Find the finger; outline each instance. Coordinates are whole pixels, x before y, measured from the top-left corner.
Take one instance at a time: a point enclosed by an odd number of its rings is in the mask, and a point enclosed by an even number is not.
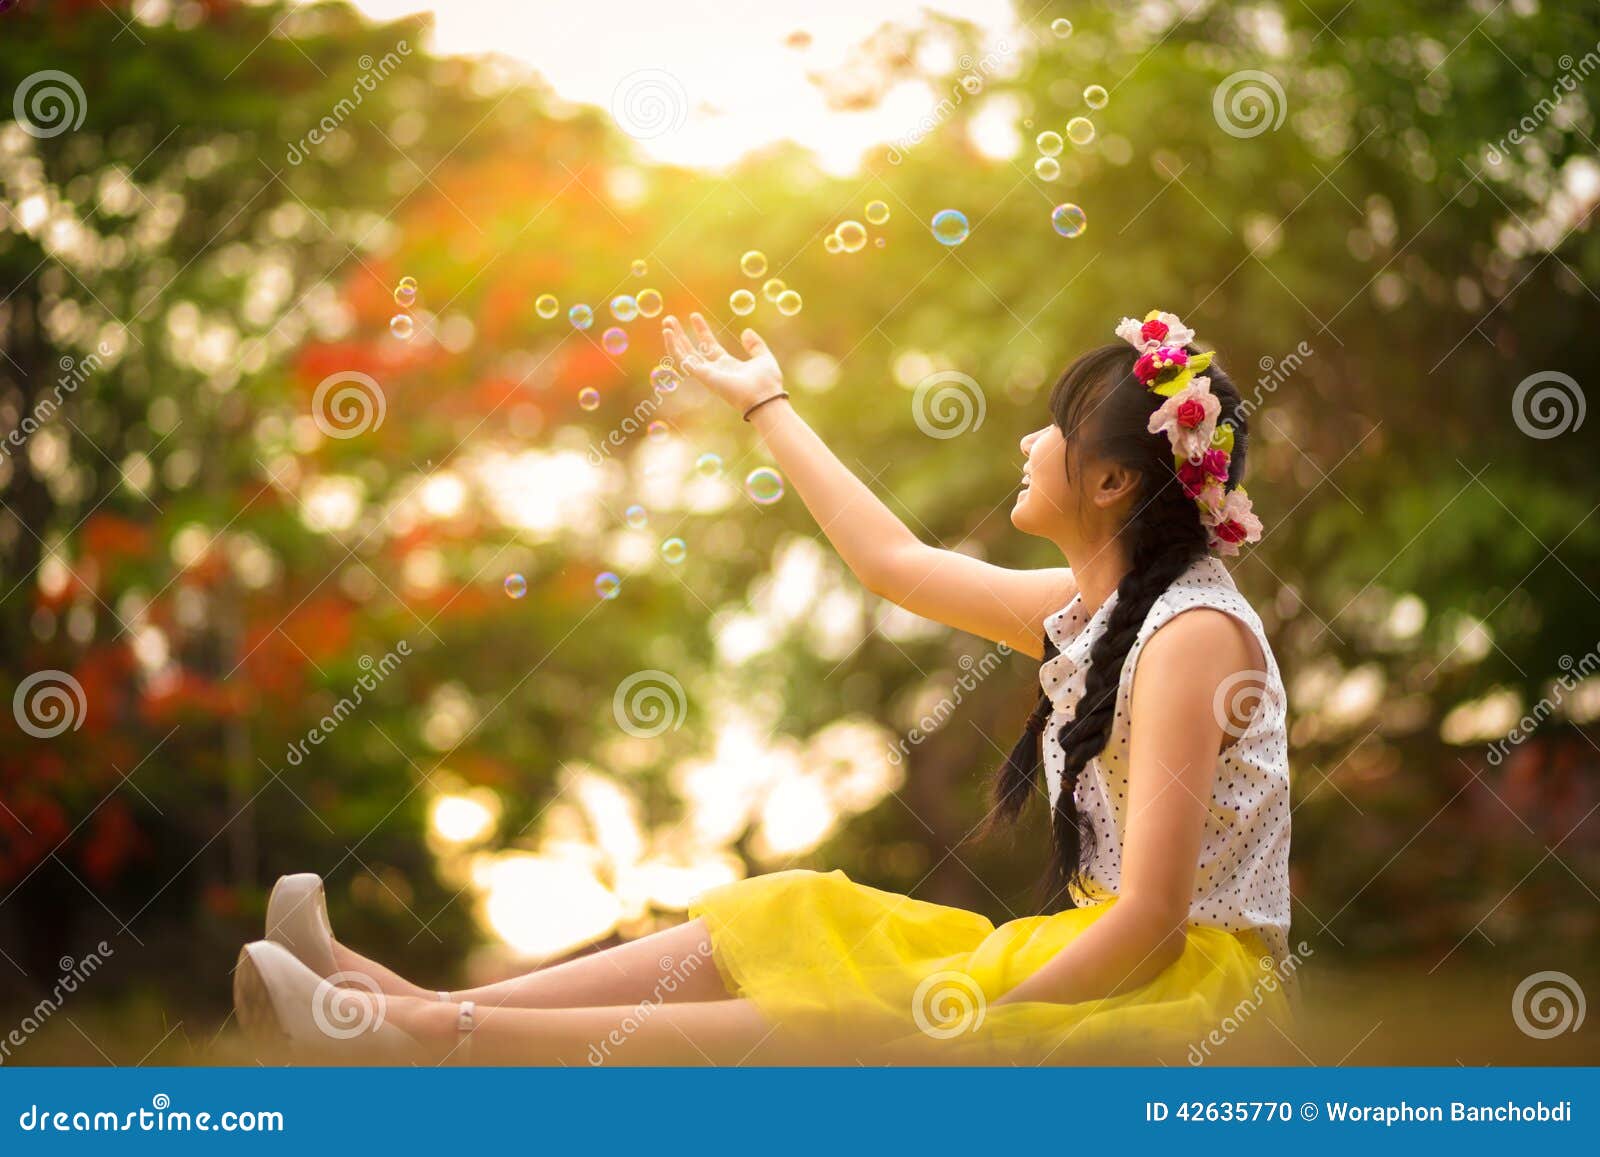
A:
[[[759,357],[771,353],[764,341],[753,329],[747,328],[741,333],[741,341],[746,351],[753,357]]]
[[[669,354],[681,360],[686,345],[680,325],[674,316],[668,315],[662,321],[662,330],[664,341],[668,348]]]
[[[690,315],[690,320],[696,336],[697,342],[706,356],[713,358],[727,353],[718,340],[714,333],[701,314],[695,312]]]
[[[674,330],[672,350],[677,362],[686,369],[693,370],[706,365],[706,359],[702,358],[688,340],[681,330]]]
[[[680,326],[675,323],[670,329],[664,328],[667,336],[669,351],[679,366],[687,373],[698,377],[709,364],[697,354],[686,338]]]

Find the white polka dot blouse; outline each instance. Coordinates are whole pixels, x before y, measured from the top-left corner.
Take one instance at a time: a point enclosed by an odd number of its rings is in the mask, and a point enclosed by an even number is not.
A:
[[[1231,931],[1256,930],[1280,963],[1287,955],[1290,915],[1288,868],[1290,812],[1287,748],[1287,700],[1280,674],[1261,621],[1218,558],[1207,555],[1193,563],[1153,604],[1123,665],[1109,742],[1101,755],[1089,762],[1080,775],[1074,796],[1082,815],[1093,822],[1097,834],[1081,888],[1074,889],[1078,903],[1119,893],[1127,814],[1131,694],[1137,661],[1150,636],[1177,614],[1196,607],[1216,608],[1237,618],[1255,635],[1266,661],[1265,688],[1243,733],[1220,753],[1205,828],[1189,920]],[[1044,764],[1052,808],[1059,795],[1066,756],[1058,738],[1083,691],[1092,647],[1108,623],[1116,598],[1115,591],[1091,617],[1084,612],[1080,596],[1045,621],[1045,629],[1061,653],[1040,668],[1041,685],[1054,706],[1043,736]]]

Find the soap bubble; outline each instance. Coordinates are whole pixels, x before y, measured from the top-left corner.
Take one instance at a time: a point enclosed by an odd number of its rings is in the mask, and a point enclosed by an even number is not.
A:
[[[536,299],[535,308],[539,317],[546,319],[554,318],[559,311],[559,300],[552,294],[542,294]]]
[[[884,248],[886,244],[886,239],[881,236],[874,239],[875,248]]]
[[[668,564],[679,565],[685,560],[687,553],[686,544],[682,538],[675,537],[664,540],[661,544],[660,549],[661,556]]]
[[[654,318],[661,313],[663,306],[663,298],[659,291],[652,288],[648,288],[640,291],[635,300],[639,314],[647,318]]]
[[[953,247],[961,244],[967,239],[970,229],[966,216],[957,209],[944,209],[935,214],[931,223],[932,231],[936,240],[948,247]]]
[[[419,285],[414,277],[404,276],[399,281],[394,292],[394,297],[396,304],[405,307],[409,307],[414,303]]]
[[[760,505],[771,505],[781,499],[786,491],[782,476],[774,469],[766,467],[760,467],[750,471],[745,480],[745,491],[752,501]]]
[[[826,251],[830,254],[836,254],[842,251],[842,242],[836,233],[831,233],[824,239],[824,246]]]
[[[1075,145],[1085,146],[1091,143],[1095,138],[1096,132],[1095,127],[1089,118],[1079,116],[1069,119],[1066,128],[1067,136]]]
[[[890,208],[884,200],[873,200],[865,206],[865,215],[868,223],[875,225],[882,225],[890,219]]]
[[[780,279],[772,278],[765,282],[762,288],[763,297],[770,302],[775,302],[787,287],[785,282]]]
[[[851,253],[857,252],[865,246],[867,239],[867,231],[861,223],[853,220],[847,220],[839,225],[836,231],[843,251]]]
[[[1055,207],[1051,216],[1052,225],[1059,234],[1068,238],[1075,238],[1082,235],[1087,226],[1086,215],[1079,205],[1071,203],[1064,203]]]
[[[627,322],[632,320],[638,315],[639,311],[636,299],[630,295],[623,294],[613,298],[610,303],[610,309],[613,316],[618,321]]]
[[[527,582],[525,577],[517,572],[507,576],[504,582],[504,591],[511,599],[522,599],[527,592]]]
[[[777,296],[775,304],[780,313],[786,316],[793,316],[801,311],[803,304],[803,299],[799,293],[791,289],[787,289]]]
[[[1058,155],[1062,152],[1064,145],[1061,135],[1053,131],[1047,130],[1037,135],[1036,145],[1040,153],[1046,156],[1053,157]]]
[[[389,323],[390,332],[399,340],[409,340],[414,334],[414,323],[411,315],[402,313],[392,317]]]
[[[1108,91],[1102,86],[1095,83],[1086,87],[1083,93],[1083,98],[1086,104],[1092,109],[1101,109],[1105,107],[1108,101]]]
[[[646,510],[642,505],[635,504],[627,507],[625,511],[625,519],[628,526],[634,529],[641,529],[647,525],[648,517]]]
[[[628,348],[629,343],[627,333],[619,327],[610,327],[602,334],[602,345],[607,352],[615,356],[623,354]]]
[[[1051,26],[1051,31],[1059,38],[1065,38],[1070,37],[1073,31],[1073,27],[1070,20],[1063,18],[1059,18],[1052,21]]]
[[[600,403],[600,394],[598,390],[592,387],[588,387],[581,390],[578,395],[578,403],[583,410],[590,411],[597,409]]]
[[[587,304],[579,304],[572,307],[568,312],[569,321],[574,327],[580,330],[587,330],[592,326],[594,318],[593,310]]]
[[[721,473],[722,461],[719,455],[713,452],[707,452],[700,455],[696,461],[695,468],[702,477],[714,477]]]
[[[734,313],[741,316],[747,315],[754,310],[756,303],[755,296],[747,289],[738,289],[730,295],[729,304]]]
[[[740,268],[747,277],[758,278],[766,273],[768,266],[768,261],[766,255],[757,249],[745,252],[740,261]]]
[[[642,259],[635,259],[631,264],[631,272],[634,277],[643,277],[647,275],[648,271],[647,263]]]
[[[651,384],[657,392],[671,392],[676,390],[681,380],[675,369],[668,365],[660,365],[651,371],[650,378]]]
[[[647,427],[647,435],[651,440],[659,442],[664,440],[670,435],[670,429],[665,421],[658,420],[652,420]]]
[[[621,580],[614,572],[604,571],[597,575],[594,581],[594,588],[597,595],[604,600],[611,600],[617,598],[620,592]]]
[[[1044,156],[1036,159],[1034,166],[1034,171],[1039,178],[1048,181],[1054,181],[1060,176],[1061,168],[1059,163],[1054,157]]]

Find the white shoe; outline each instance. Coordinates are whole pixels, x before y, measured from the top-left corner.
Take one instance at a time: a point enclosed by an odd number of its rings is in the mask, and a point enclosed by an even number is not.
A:
[[[284,947],[321,978],[332,977],[339,971],[333,949],[334,941],[328,916],[322,879],[317,874],[303,873],[280,877],[273,889],[267,909],[266,939]]]
[[[313,1060],[368,1064],[422,1062],[428,1058],[416,1040],[397,1026],[384,1022],[385,997],[375,989],[341,987],[316,974],[284,946],[270,941],[257,941],[241,949],[234,976],[235,1011],[242,1027],[260,1042],[286,1044],[298,1056]]]
[[[266,920],[266,939],[287,949],[313,972],[336,983],[353,981],[355,987],[370,987],[371,978],[339,970],[334,952],[334,940],[326,906],[324,885],[321,877],[311,872],[279,877],[269,899]],[[439,1002],[450,1003],[450,994],[439,990],[434,996]]]

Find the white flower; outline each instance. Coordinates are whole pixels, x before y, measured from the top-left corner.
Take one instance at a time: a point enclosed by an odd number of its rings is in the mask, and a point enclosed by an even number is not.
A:
[[[1220,411],[1220,401],[1211,391],[1209,377],[1198,376],[1181,390],[1167,399],[1150,417],[1148,427],[1149,433],[1166,435],[1171,443],[1175,456],[1192,461],[1210,447]],[[1197,402],[1201,409],[1201,419],[1197,425],[1187,426],[1180,419],[1180,413],[1189,402]]]
[[[1116,335],[1130,344],[1142,354],[1163,345],[1181,347],[1188,347],[1194,340],[1194,331],[1182,323],[1176,315],[1167,312],[1155,311],[1144,320],[1124,317],[1116,328]],[[1143,333],[1144,326],[1150,321],[1159,322],[1166,327],[1166,332],[1157,337],[1145,337]]]

